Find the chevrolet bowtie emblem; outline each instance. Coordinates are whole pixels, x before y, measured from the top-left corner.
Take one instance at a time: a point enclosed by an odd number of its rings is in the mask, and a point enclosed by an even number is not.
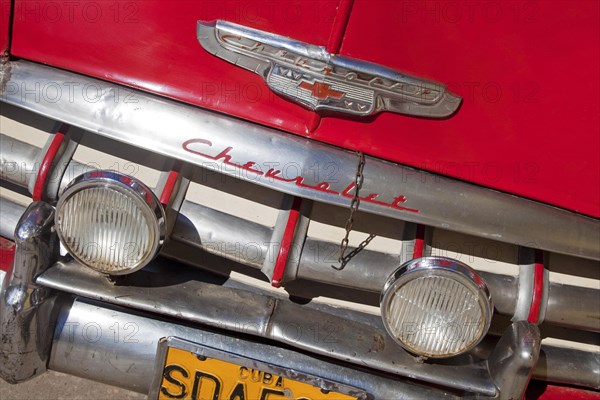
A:
[[[299,88],[311,91],[312,96],[320,100],[325,100],[329,98],[340,99],[344,96],[344,92],[336,91],[331,89],[331,85],[316,81],[313,83],[303,81],[298,85],[298,89]]]
[[[223,21],[207,22],[197,21],[197,37],[202,47],[212,54],[238,66],[242,67],[262,76],[270,88],[277,93],[315,111],[325,110],[361,116],[371,115],[383,111],[388,111],[414,116],[434,118],[450,117],[458,108],[462,99],[449,91],[441,84],[409,76],[379,65],[329,53],[324,47],[307,44],[285,37]]]

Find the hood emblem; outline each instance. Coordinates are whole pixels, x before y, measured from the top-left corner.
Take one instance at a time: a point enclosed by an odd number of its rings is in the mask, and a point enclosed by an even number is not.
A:
[[[307,90],[311,91],[311,95],[319,100],[326,100],[329,98],[340,99],[344,97],[345,93],[340,91],[332,90],[331,85],[317,81],[310,83],[306,81],[301,81],[297,88]]]
[[[359,116],[368,116],[383,111],[388,111],[412,116],[432,118],[444,118],[452,116],[459,108],[462,98],[448,91],[442,84],[413,77],[376,64],[329,53],[324,47],[312,45],[281,36],[224,21],[208,22],[197,21],[197,38],[204,49],[216,56],[260,75],[273,91],[314,111],[325,110]]]

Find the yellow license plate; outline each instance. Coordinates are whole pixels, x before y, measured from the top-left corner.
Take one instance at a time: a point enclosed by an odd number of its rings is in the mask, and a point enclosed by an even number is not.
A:
[[[304,382],[275,374],[267,364],[252,362],[252,366],[263,365],[263,368],[256,368],[201,355],[188,350],[169,346],[167,348],[156,398],[168,400],[176,399],[239,400],[357,400],[356,396],[325,390]]]

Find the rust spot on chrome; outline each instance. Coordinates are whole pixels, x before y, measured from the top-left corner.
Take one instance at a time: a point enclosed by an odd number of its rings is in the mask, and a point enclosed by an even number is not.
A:
[[[374,353],[382,352],[385,348],[385,341],[382,335],[379,334],[374,336],[373,340],[374,340],[373,346],[369,349],[369,352],[376,352]]]

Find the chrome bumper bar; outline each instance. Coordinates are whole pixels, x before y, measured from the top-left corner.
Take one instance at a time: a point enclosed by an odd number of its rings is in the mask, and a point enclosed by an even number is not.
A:
[[[257,336],[314,353],[401,376],[462,390],[491,395],[494,386],[489,367],[484,360],[490,358],[495,346],[494,339],[490,338],[454,364],[421,363],[401,349],[387,336],[379,316],[318,304],[299,305],[271,294],[267,296],[254,287],[228,280],[218,285],[205,281],[193,281],[199,273],[166,261],[154,263],[151,268],[132,275],[125,281],[114,285],[101,276],[72,261],[67,263],[58,263],[36,279],[39,284],[79,296],[116,305],[154,313],[170,318],[178,318],[247,335]],[[543,345],[540,354],[540,360],[533,370],[533,376],[539,379],[600,388],[600,355],[582,351]],[[177,281],[186,282],[180,285],[164,280],[168,273],[177,275]],[[518,336],[532,342],[531,331],[525,335],[522,331]],[[184,307],[189,304],[203,304],[197,308]],[[210,275],[203,275],[211,281]]]
[[[347,207],[352,196],[356,158],[355,154],[330,146],[117,85],[65,71],[25,61],[16,61],[0,65],[0,100],[85,130],[220,173],[285,193],[321,202]],[[600,233],[598,220],[532,201],[406,167],[367,157],[362,192],[361,211],[515,244],[531,246],[532,237],[536,248],[600,261]]]
[[[143,273],[129,276],[124,283],[113,285],[101,276],[87,271],[75,263],[58,263],[55,267],[38,277],[37,282],[42,285],[77,295],[165,316],[171,318],[181,318],[185,320],[246,335],[252,335],[278,342],[324,356],[385,372],[457,389],[492,395],[496,390],[484,363],[477,363],[461,368],[419,362],[394,343],[386,333],[379,317],[353,311],[324,306],[318,309],[293,303],[285,298],[261,294],[239,284],[234,287],[225,287],[204,282],[193,281],[192,277],[199,276],[176,268],[172,263],[152,272],[145,269]],[[167,274],[175,274],[186,286],[165,282]],[[199,307],[188,307],[197,303]]]
[[[60,323],[56,330],[49,365],[50,369],[93,380],[99,380],[105,383],[146,394],[150,392],[159,340],[166,337],[177,337],[220,350],[257,360],[275,362],[282,366],[350,386],[362,388],[377,399],[396,399],[401,392],[405,399],[428,398],[454,399],[458,397],[419,384],[397,380],[375,374],[342,366],[298,352],[267,344],[238,338],[197,327],[193,328],[156,318],[149,314],[141,314],[84,299],[76,299],[71,305],[61,310]]]

